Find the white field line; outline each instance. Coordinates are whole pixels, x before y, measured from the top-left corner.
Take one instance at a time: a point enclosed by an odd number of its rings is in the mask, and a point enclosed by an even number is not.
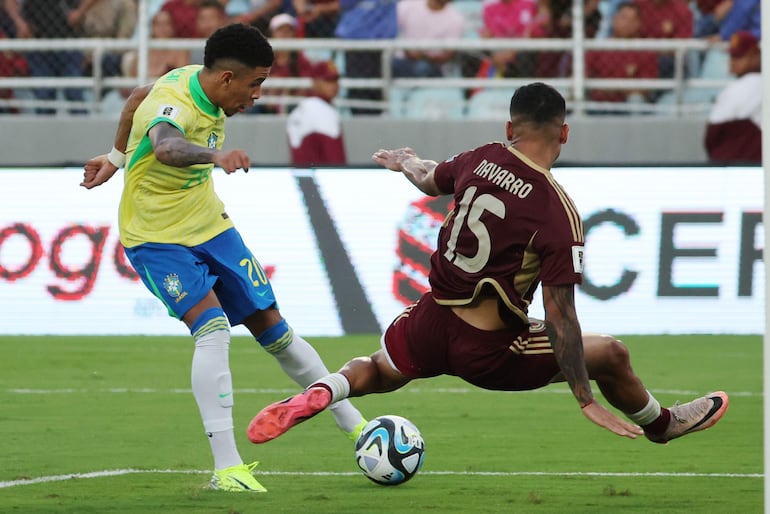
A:
[[[482,476],[496,476],[505,477],[528,476],[579,477],[655,477],[678,478],[763,478],[765,474],[757,473],[696,473],[686,472],[682,473],[666,472],[540,472],[536,471],[500,472],[434,471],[422,471],[422,475]],[[211,470],[134,469],[105,470],[86,473],[76,473],[6,481],[0,481],[0,489],[35,484],[64,481],[74,479],[86,479],[119,476],[133,474],[210,474]],[[358,476],[359,472],[303,472],[261,471],[258,476]]]
[[[10,388],[1,390],[0,394],[49,394],[53,395],[62,394],[192,394],[191,389],[181,388],[158,389],[154,388],[75,388],[50,389]],[[500,391],[490,391],[473,387],[441,388],[409,387],[389,394],[500,394]],[[295,394],[299,389],[259,388],[242,388],[234,390],[234,394],[265,394],[286,395]],[[709,391],[650,389],[652,393],[657,395],[700,396]],[[568,388],[548,388],[530,391],[514,392],[509,394],[572,394]],[[731,397],[763,397],[763,392],[745,391],[727,391]]]

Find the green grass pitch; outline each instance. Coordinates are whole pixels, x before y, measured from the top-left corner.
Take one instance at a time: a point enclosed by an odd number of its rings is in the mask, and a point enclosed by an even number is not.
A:
[[[396,413],[414,421],[426,440],[426,461],[420,474],[400,487],[383,487],[370,482],[356,470],[351,442],[337,429],[330,414],[324,413],[271,443],[255,446],[246,441],[245,426],[259,408],[298,390],[267,354],[248,338],[234,338],[230,353],[234,377],[236,436],[244,460],[260,460],[259,479],[269,490],[267,494],[229,494],[205,489],[212,465],[207,442],[189,386],[192,341],[185,337],[0,337],[0,513],[305,513],[597,513],[710,513],[763,511],[762,382],[762,338],[758,336],[637,336],[622,338],[631,349],[634,369],[665,406],[720,388],[731,394],[730,408],[716,428],[659,446],[642,439],[633,441],[614,436],[585,420],[565,385],[559,384],[535,392],[507,393],[482,391],[449,376],[414,382],[399,392],[353,400],[367,417]],[[369,354],[379,347],[378,335],[310,339],[333,371],[353,356]]]

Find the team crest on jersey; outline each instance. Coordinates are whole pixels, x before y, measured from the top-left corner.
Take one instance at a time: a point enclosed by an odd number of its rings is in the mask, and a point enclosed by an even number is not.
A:
[[[173,274],[169,274],[164,278],[163,285],[165,289],[170,296],[174,298],[179,298],[182,294],[182,285],[180,280],[177,274],[171,273]]]
[[[216,149],[217,147],[218,136],[217,134],[212,132],[209,136],[207,141],[208,147],[208,148],[212,149]]]
[[[573,266],[575,273],[583,273],[584,265],[584,246],[572,246],[572,252]]]
[[[159,107],[158,115],[170,119],[176,119],[180,113],[179,108],[171,105],[163,105]]]

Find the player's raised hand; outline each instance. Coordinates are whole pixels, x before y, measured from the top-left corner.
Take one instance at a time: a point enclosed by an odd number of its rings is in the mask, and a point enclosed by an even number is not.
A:
[[[583,415],[596,424],[620,436],[626,437],[634,439],[638,436],[643,434],[643,430],[638,426],[625,420],[620,418],[609,411],[597,402],[594,401],[582,408]]]
[[[372,156],[373,161],[382,166],[390,170],[398,172],[403,171],[403,162],[407,159],[415,156],[416,155],[413,149],[406,147],[397,149],[389,150],[381,149],[375,152]]]
[[[109,161],[107,153],[92,158],[87,161],[84,166],[84,178],[80,186],[91,189],[100,185],[106,182],[114,175],[118,168]]]
[[[213,163],[217,166],[221,167],[228,175],[240,168],[247,172],[248,172],[250,164],[250,159],[244,150],[237,150],[223,151],[219,151],[214,154],[213,159]]]

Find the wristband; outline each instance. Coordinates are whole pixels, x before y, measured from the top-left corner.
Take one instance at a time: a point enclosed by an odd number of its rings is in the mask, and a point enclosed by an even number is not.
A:
[[[118,150],[113,146],[113,147],[107,156],[107,160],[117,168],[122,168],[125,164],[126,159],[126,155],[122,152]]]
[[[584,409],[590,405],[594,403],[594,399],[590,399],[587,403],[581,405],[581,409]]]

